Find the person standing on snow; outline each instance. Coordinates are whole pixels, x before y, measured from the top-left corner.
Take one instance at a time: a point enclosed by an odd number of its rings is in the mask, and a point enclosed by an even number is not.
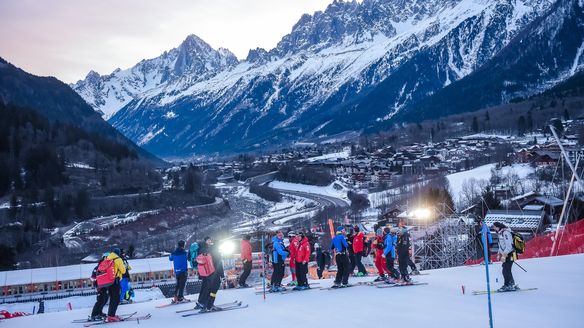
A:
[[[109,255],[109,251],[108,253],[104,253],[102,257],[96,266],[93,270],[91,278],[96,289],[97,293],[96,301],[92,310],[92,312],[89,321],[101,321],[106,319],[107,315],[103,311],[103,306],[107,303],[108,299],[108,287],[99,287],[97,281],[96,282],[98,272],[98,268],[102,261],[106,260]]]
[[[289,254],[284,248],[283,241],[283,231],[277,231],[276,235],[272,239],[272,245],[273,249],[272,256],[273,273],[271,279],[271,287],[270,292],[277,292],[287,290],[280,285],[284,276],[285,265],[285,261]]]
[[[180,240],[177,245],[177,248],[169,255],[169,259],[173,264],[174,271],[176,280],[176,284],[175,293],[172,303],[180,303],[186,301],[184,297],[184,291],[186,284],[188,276],[188,255],[185,249],[185,240]]]
[[[220,287],[222,279],[224,279],[224,270],[221,256],[218,248],[211,237],[205,237],[203,241],[197,261],[200,275],[202,275],[201,268],[201,260],[211,269],[205,271],[211,271],[207,275],[203,277],[203,285],[202,285],[198,301],[195,309],[201,309],[201,312],[221,311],[222,309],[214,305],[217,293]],[[207,263],[209,261],[212,263]]]
[[[128,262],[128,258],[123,249],[121,249],[120,257],[122,258],[126,271],[122,278],[120,282],[121,291],[120,296],[120,303],[131,303],[131,299],[133,296],[133,291],[130,285],[130,275],[129,271],[132,269]]]
[[[122,260],[118,255],[122,253],[118,247],[114,247],[110,253],[106,255],[99,264],[96,271],[96,279],[98,287],[107,290],[108,297],[103,296],[104,291],[98,292],[98,299],[93,309],[93,313],[100,314],[109,296],[109,304],[106,322],[118,322],[122,320],[116,313],[120,301],[120,282],[126,271],[126,269]]]
[[[497,232],[499,240],[498,239],[499,249],[497,259],[502,261],[502,272],[504,279],[504,285],[497,291],[513,291],[517,289],[512,273],[512,266],[516,256],[513,244],[513,237],[511,229],[499,221],[493,224],[493,229]]]
[[[241,242],[241,255],[240,255],[243,265],[243,271],[240,276],[239,281],[239,286],[243,288],[251,287],[245,283],[251,271],[252,267],[252,249],[250,241],[251,237],[250,235],[245,235]]]
[[[297,254],[300,243],[299,236],[291,230],[288,234],[289,244],[287,248],[289,252],[289,266],[291,274],[292,281],[287,286],[294,286],[298,284],[297,280],[296,259]]]
[[[308,282],[307,276],[308,272],[308,264],[310,259],[311,251],[309,242],[308,237],[306,237],[302,231],[297,235],[300,240],[300,244],[297,251],[296,260],[296,266],[297,278],[298,286],[293,289],[298,290],[304,290],[310,288]]]
[[[410,235],[405,226],[399,230],[397,240],[396,246],[398,258],[398,265],[400,274],[403,281],[407,282],[411,282],[408,271],[408,265],[410,261],[410,257],[409,256],[411,243],[410,242]]]
[[[395,233],[395,228],[390,230],[387,226],[384,230],[385,235],[384,240],[384,248],[382,257],[385,258],[387,271],[391,278],[399,279],[399,273],[394,267],[395,255],[395,249],[394,245],[396,240]],[[390,283],[389,279],[387,283]]]
[[[386,279],[385,273],[386,269],[386,260],[383,256],[384,248],[385,248],[383,230],[381,229],[377,229],[375,238],[372,243],[372,246],[375,250],[375,256],[374,263],[379,275],[374,281],[376,282],[381,281],[385,281]]]
[[[367,276],[367,271],[362,263],[362,259],[365,255],[365,237],[364,233],[360,231],[359,227],[355,224],[354,229],[355,234],[353,240],[353,250],[355,258],[355,265],[357,266],[358,270],[357,276],[361,277],[362,276]]]
[[[332,240],[330,249],[336,252],[335,258],[337,266],[337,272],[333,286],[333,288],[348,287],[348,279],[350,272],[350,264],[348,256],[348,250],[349,246],[345,237],[346,232],[343,226],[339,226],[337,229],[336,236]]]

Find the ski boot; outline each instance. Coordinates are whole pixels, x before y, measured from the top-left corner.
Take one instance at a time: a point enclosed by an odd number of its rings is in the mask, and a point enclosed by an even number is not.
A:
[[[118,316],[116,315],[112,316],[107,316],[106,320],[104,321],[110,323],[115,322],[119,322],[123,320]]]
[[[197,302],[196,303],[196,304],[194,308],[194,310],[200,310],[204,309],[204,307],[201,303]]]
[[[343,284],[339,287],[344,288],[346,288],[352,286],[349,284]]]
[[[419,270],[416,269],[412,271],[411,274],[412,275],[420,275],[420,274]]]
[[[341,284],[337,283],[335,283],[330,287],[333,288],[341,288]]]
[[[88,320],[91,321],[104,321],[107,317],[107,315],[103,313],[93,316],[90,316]]]
[[[503,285],[502,287],[497,290],[497,292],[506,292],[514,290],[512,289],[513,287],[507,285]]]
[[[296,281],[292,281],[288,283],[287,286],[292,287],[292,286],[296,286],[298,285]]]
[[[386,277],[384,276],[379,276],[372,282],[378,282],[385,281],[386,279]]]

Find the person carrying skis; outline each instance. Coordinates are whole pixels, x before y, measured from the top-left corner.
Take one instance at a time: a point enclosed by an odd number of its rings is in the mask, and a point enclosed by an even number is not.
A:
[[[408,271],[408,265],[410,261],[410,257],[409,256],[411,243],[410,242],[410,234],[405,226],[400,229],[399,228],[396,246],[398,258],[398,264],[399,270],[402,280],[408,283],[411,282]]]
[[[493,223],[493,229],[497,232],[499,240],[498,242],[499,248],[497,259],[502,261],[502,272],[504,279],[504,285],[497,291],[513,291],[517,289],[512,273],[512,267],[513,263],[516,258],[515,250],[513,244],[513,235],[511,229],[499,221],[498,222]]]
[[[383,256],[384,248],[385,248],[384,241],[383,230],[379,228],[376,232],[376,236],[372,243],[372,246],[375,250],[375,256],[374,263],[379,275],[374,281],[378,282],[379,281],[385,281],[386,279],[385,273],[386,269],[386,260]]]
[[[348,250],[349,246],[345,237],[346,230],[342,225],[337,228],[336,236],[332,240],[330,249],[336,252],[335,258],[337,266],[337,272],[334,283],[332,287],[333,288],[349,287],[348,280],[350,272],[350,264],[348,256]]]
[[[102,261],[106,260],[110,252],[105,252],[102,256],[95,268],[93,270],[91,277],[93,284],[97,291],[96,301],[93,307],[91,315],[89,321],[101,321],[106,319],[107,315],[103,311],[103,306],[107,303],[108,299],[108,291],[107,287],[99,287],[96,278],[97,280],[98,269]]]
[[[365,255],[365,236],[363,232],[361,232],[359,227],[355,224],[354,229],[355,234],[353,240],[353,250],[355,258],[355,264],[358,269],[357,277],[367,276],[367,271],[362,263],[362,259]]]
[[[188,264],[187,253],[185,250],[185,244],[186,244],[184,240],[180,240],[177,245],[177,248],[169,256],[169,260],[173,262],[173,266],[176,280],[176,284],[175,293],[172,303],[177,303],[188,302],[184,297],[184,291],[186,284],[188,276]]]
[[[296,259],[298,248],[300,245],[299,237],[292,231],[288,232],[289,245],[287,246],[289,253],[289,266],[291,274],[292,281],[287,286],[294,286],[298,284],[297,280],[296,263]]]
[[[297,279],[298,285],[293,289],[298,290],[304,290],[310,288],[308,282],[307,276],[308,272],[308,264],[310,259],[311,251],[309,241],[307,236],[302,231],[297,235],[300,240],[300,244],[297,251],[296,261],[296,265]]]
[[[331,259],[330,252],[327,250],[323,250],[319,243],[315,243],[314,245],[315,251],[315,257],[317,264],[317,274],[319,279],[322,279],[325,267],[328,269],[330,267],[330,263]]]
[[[395,228],[390,230],[387,226],[384,230],[385,235],[384,240],[384,248],[382,257],[385,258],[387,271],[391,278],[398,279],[400,278],[399,273],[394,267],[395,255],[395,249],[394,245],[396,240],[395,233],[396,232]],[[386,282],[391,283],[389,280]]]
[[[239,286],[246,288],[251,287],[245,283],[251,271],[252,267],[252,249],[250,241],[252,236],[246,234],[241,241],[241,252],[240,257],[242,261],[243,267],[243,271],[239,278]]]
[[[195,309],[199,309],[203,312],[221,311],[222,309],[214,305],[217,293],[220,287],[222,279],[224,279],[224,270],[222,262],[222,258],[218,248],[211,237],[204,237],[203,245],[200,249],[200,253],[197,257],[197,261],[199,265],[199,273],[203,281],[199,295],[199,298]]]
[[[270,292],[277,292],[287,290],[280,285],[284,276],[285,265],[285,261],[289,254],[284,248],[283,241],[283,231],[277,231],[276,235],[272,239],[272,249],[273,247],[272,258],[273,272],[270,285],[271,285]]]

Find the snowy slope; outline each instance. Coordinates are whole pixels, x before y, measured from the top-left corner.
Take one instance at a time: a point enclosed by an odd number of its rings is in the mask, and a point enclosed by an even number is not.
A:
[[[183,318],[174,312],[178,309],[188,308],[189,304],[156,310],[156,306],[169,300],[121,306],[120,311],[126,313],[133,311],[152,314],[152,319],[140,322],[140,327],[180,327],[185,326],[261,328],[284,327],[313,327],[317,325],[332,326],[340,328],[362,326],[378,326],[382,323],[412,327],[446,327],[451,328],[488,327],[487,296],[462,295],[461,288],[464,284],[467,291],[485,289],[485,267],[475,266],[430,271],[430,275],[417,277],[416,280],[430,283],[425,286],[383,289],[372,287],[355,287],[343,290],[323,291],[317,290],[284,295],[268,295],[266,302],[251,289],[219,291],[217,303],[240,300],[251,305],[248,309]],[[495,327],[582,327],[581,310],[584,306],[584,283],[581,278],[584,268],[584,254],[561,257],[521,260],[521,265],[527,269],[527,274],[515,267],[513,271],[517,283],[524,287],[539,287],[537,291],[492,295],[494,322]],[[86,316],[91,309],[84,309],[13,319],[2,323],[4,327],[21,327],[26,328],[40,324],[44,327],[79,327],[79,324],[71,324],[70,320]],[[490,266],[493,286],[499,286],[502,279],[500,267],[498,263]],[[136,322],[115,324],[116,327],[136,327]],[[351,278],[350,282],[370,280],[373,278]],[[333,281],[325,280],[321,284],[328,287]]]
[[[186,155],[198,151],[228,150],[258,147],[266,142],[276,143],[294,140],[301,136],[320,135],[358,129],[377,120],[388,120],[408,104],[468,75],[504,48],[519,31],[549,7],[551,0],[522,1],[496,0],[448,0],[410,1],[368,0],[362,2],[336,1],[323,12],[303,16],[277,47],[269,51],[258,49],[251,51],[247,59],[234,66],[221,66],[203,78],[193,78],[187,75],[141,88],[142,93],[123,98],[110,122],[132,139],[158,154],[169,155]],[[384,93],[391,106],[377,106],[370,112],[352,113],[350,108],[345,108],[343,113],[335,113],[339,105],[359,98],[364,92],[397,73],[397,80],[391,83],[391,90]],[[423,69],[436,72],[422,79],[415,71],[399,71],[419,54],[427,54]],[[101,99],[112,96],[102,91],[90,94],[74,86],[83,97],[99,109]]]

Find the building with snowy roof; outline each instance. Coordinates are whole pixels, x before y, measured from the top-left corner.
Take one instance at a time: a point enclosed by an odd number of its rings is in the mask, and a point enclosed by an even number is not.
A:
[[[485,222],[488,226],[492,226],[494,222],[500,222],[511,228],[513,231],[522,233],[528,235],[534,235],[542,231],[544,222],[545,212],[541,210],[489,210],[485,218]]]

